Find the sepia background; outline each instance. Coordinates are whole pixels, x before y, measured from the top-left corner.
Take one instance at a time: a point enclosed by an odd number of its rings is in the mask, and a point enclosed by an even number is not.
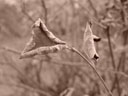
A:
[[[101,82],[92,69],[86,64],[82,58],[76,54],[66,50],[57,53],[53,53],[46,55],[40,55],[30,58],[23,59],[19,59],[20,53],[24,48],[26,44],[31,36],[32,26],[37,19],[40,18],[44,21],[50,31],[51,31],[58,37],[62,40],[66,41],[69,45],[74,47],[82,53],[83,36],[86,26],[87,21],[92,21],[92,30],[95,35],[101,37],[101,41],[95,44],[97,52],[100,57],[96,65],[96,68],[108,87],[112,92],[114,96],[128,96],[128,44],[128,0],[0,0],[0,96],[59,96],[65,89],[70,88],[74,88],[74,91],[71,96],[107,96],[107,93]],[[65,94],[61,96],[66,96]]]

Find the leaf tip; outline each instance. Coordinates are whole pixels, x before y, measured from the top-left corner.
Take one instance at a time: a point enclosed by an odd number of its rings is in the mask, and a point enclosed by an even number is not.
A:
[[[38,27],[42,24],[40,23],[43,22],[39,17],[35,22],[33,26],[32,27],[32,28],[37,27]]]
[[[87,21],[86,26],[84,33],[84,38],[87,36],[91,36],[92,35],[92,31],[91,26]]]

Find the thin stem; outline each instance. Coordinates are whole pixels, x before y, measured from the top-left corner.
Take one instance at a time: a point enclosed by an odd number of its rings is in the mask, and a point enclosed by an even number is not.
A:
[[[44,10],[45,15],[44,13],[45,16],[44,17],[46,26],[48,22],[47,23],[48,19],[47,16],[48,18],[48,13],[45,1],[43,0],[41,0],[42,6]]]
[[[93,4],[94,3],[90,0],[88,0],[88,2],[90,6],[94,12],[94,17],[95,15],[97,19],[98,16],[97,11]]]
[[[27,11],[26,13],[26,6],[24,5],[26,5],[24,1],[22,0],[21,1],[19,0],[20,1],[22,5],[21,6],[21,10],[24,15],[25,15],[33,24],[34,20],[28,13]]]
[[[97,71],[95,67],[92,66],[94,65],[92,61],[91,63],[87,58],[86,60],[85,56],[76,49],[74,48],[69,49],[76,53],[80,56],[87,62],[88,62],[89,65],[94,71],[99,78],[100,80],[103,84],[105,88],[110,96],[113,96],[111,92],[105,83],[105,82],[102,78]]]
[[[20,55],[20,51],[16,50],[17,49],[10,48],[6,46],[4,46],[0,47],[0,48],[6,51],[8,51],[14,53],[18,55]]]
[[[106,30],[107,34],[108,41],[110,53],[111,56],[113,69],[116,69],[116,64],[115,63],[114,56],[112,48],[110,35],[109,29],[109,25]]]
[[[114,54],[112,48],[110,35],[110,31],[109,28],[110,30],[109,25],[106,29],[108,41],[109,49],[110,50],[110,54],[112,61],[112,65],[114,70],[117,70],[116,65],[114,58]],[[113,93],[113,89],[114,90],[117,83],[118,88],[117,86],[118,94],[121,94],[120,93],[120,87],[119,80],[117,74],[115,74],[115,76],[111,90]],[[121,95],[119,95],[119,96],[120,96]]]

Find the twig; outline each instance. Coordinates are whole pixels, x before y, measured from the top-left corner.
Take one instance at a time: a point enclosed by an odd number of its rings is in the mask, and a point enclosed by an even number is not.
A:
[[[111,71],[114,73],[118,75],[121,75],[127,78],[128,78],[128,75],[126,73],[118,71]]]
[[[33,23],[34,21],[34,19],[27,13],[25,8],[25,4],[23,0],[20,0],[21,4],[22,4],[21,7],[22,9],[21,10],[24,14],[25,15],[27,16],[29,20]]]
[[[20,53],[18,50],[10,48],[6,46],[2,46],[1,48],[5,50],[16,54],[19,55]]]
[[[124,52],[122,52],[119,60],[119,62],[117,67],[117,72],[121,70],[123,71],[123,73],[125,72],[125,59],[126,59],[126,53]],[[127,43],[127,39],[128,39],[128,34],[127,34],[127,30],[122,33],[124,33],[124,36],[123,37],[124,37],[124,42],[123,42],[123,46],[125,47]],[[123,74],[121,73],[124,77],[128,77],[127,74]],[[116,82],[115,81],[117,80],[116,78],[114,82],[115,82],[115,84],[113,85],[114,86],[113,89],[114,89]],[[119,91],[121,95],[121,91]],[[117,81],[117,84],[119,85]]]
[[[112,61],[112,65],[114,70],[117,70],[114,58],[114,54],[112,48],[111,41],[110,34],[109,30],[110,32],[109,27],[110,29],[109,25],[106,29],[107,36],[108,42],[110,53],[110,54]],[[117,74],[115,74],[115,76],[112,86],[111,91],[113,92],[114,89],[117,82],[117,84],[118,88],[117,86],[118,92],[119,95],[120,93],[120,87],[119,80]]]
[[[97,19],[98,16],[97,11],[94,6],[91,0],[88,0],[89,5],[90,5],[94,12],[94,17],[95,15]]]
[[[70,48],[72,49],[68,49],[76,53],[80,56],[87,62],[88,62],[89,65],[94,71],[99,78],[100,80],[103,84],[105,88],[110,96],[113,96],[111,92],[107,86],[102,78],[97,71],[96,68],[93,67],[94,64],[91,64],[94,62],[91,62],[85,58],[83,54],[82,54],[76,49],[74,48]]]
[[[49,62],[59,65],[64,65],[68,66],[81,67],[85,66],[84,62],[70,62],[60,61],[56,61],[52,60]],[[120,72],[113,70],[109,69],[111,70],[106,70],[99,68],[96,69],[107,72],[111,72],[115,74],[124,76],[124,77],[128,78],[128,75],[126,73],[122,72]]]
[[[95,17],[90,14],[90,10],[89,10],[83,6],[83,5],[78,2],[77,2],[82,9],[85,10],[84,12],[89,18],[91,20],[96,24],[101,27],[101,28],[106,29],[106,26],[104,25],[100,22],[99,23],[99,19],[98,21]],[[85,13],[85,11],[86,11],[86,12]]]
[[[127,44],[128,34],[127,21],[128,23],[127,19],[127,15],[126,12],[127,14],[125,7],[126,6],[122,3],[124,3],[128,0],[124,1],[122,0],[121,3],[121,12],[122,10],[121,15],[123,22],[125,22],[123,26],[124,28],[122,29],[127,29],[122,31],[124,40],[123,44],[124,48]],[[122,71],[125,71],[125,60],[126,62],[125,58],[126,60],[126,56],[125,52],[122,52],[121,55],[119,63],[117,70],[118,68],[118,70],[122,68],[119,67],[121,67],[121,64],[123,66],[122,69]],[[122,63],[122,61],[123,61],[123,62]]]
[[[55,21],[55,19],[58,15],[62,13],[62,9],[64,8],[67,3],[66,1],[53,13],[57,13],[55,15],[48,19],[48,23],[51,23],[54,19]]]
[[[41,82],[41,75],[40,77],[42,69],[42,65],[43,61],[41,62],[40,62],[38,66],[40,68],[37,68],[36,72],[37,80],[40,85]]]
[[[114,69],[116,69],[116,64],[115,63],[114,56],[111,44],[110,32],[109,31],[109,25],[106,30],[108,41],[109,48],[112,61],[113,70]]]
[[[51,60],[50,62],[58,65],[62,65],[71,66],[78,67],[85,66],[84,62],[73,62],[63,61]],[[11,48],[7,47],[2,47],[3,49],[8,51],[11,52],[15,53],[19,55],[21,52]],[[121,74],[125,77],[128,77],[128,75],[122,72],[117,72],[114,70],[110,70],[108,71],[112,71],[112,72]],[[2,64],[8,64],[5,62],[0,62]],[[97,69],[102,70],[100,68]],[[43,60],[46,61],[48,60]]]
[[[44,10],[44,12],[45,18],[44,16],[45,23],[47,26],[48,20],[48,14],[46,5],[44,0],[41,0],[42,6]]]

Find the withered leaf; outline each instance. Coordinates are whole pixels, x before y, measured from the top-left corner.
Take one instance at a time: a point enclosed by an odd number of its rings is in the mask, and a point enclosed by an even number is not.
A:
[[[61,50],[68,48],[68,46],[67,45],[57,44],[58,45],[48,46],[44,47],[46,46],[43,47],[39,47],[33,50],[26,52],[20,55],[22,56],[19,58],[24,58],[31,57],[37,55],[47,54],[50,53],[54,53]]]
[[[35,22],[35,24],[33,25],[34,34],[37,35],[37,37],[40,37],[40,38],[37,38],[35,37],[35,39],[40,39],[40,41],[44,41],[44,38],[46,39],[45,41],[47,41],[47,43],[46,42],[43,42],[45,44],[45,46],[47,46],[52,44],[54,45],[54,44],[65,44],[65,42],[54,36],[54,34],[47,29],[46,25],[44,23],[40,18]],[[43,39],[43,40],[41,40],[41,39]],[[43,37],[43,38],[42,38]],[[46,38],[47,38],[47,39]]]
[[[97,53],[95,48],[94,41],[99,41],[100,38],[96,37],[98,36],[93,35],[92,30],[89,24],[90,23],[87,23],[86,28],[84,34],[83,48],[84,53],[91,59],[93,59],[97,60],[99,57]]]
[[[45,54],[58,51],[62,49],[67,48],[66,43],[63,41],[59,39],[55,36],[54,35],[53,33],[48,30],[43,21],[39,18],[34,24],[32,28],[32,36],[26,45],[24,49],[21,54],[20,58],[32,57],[33,56],[41,54]]]

